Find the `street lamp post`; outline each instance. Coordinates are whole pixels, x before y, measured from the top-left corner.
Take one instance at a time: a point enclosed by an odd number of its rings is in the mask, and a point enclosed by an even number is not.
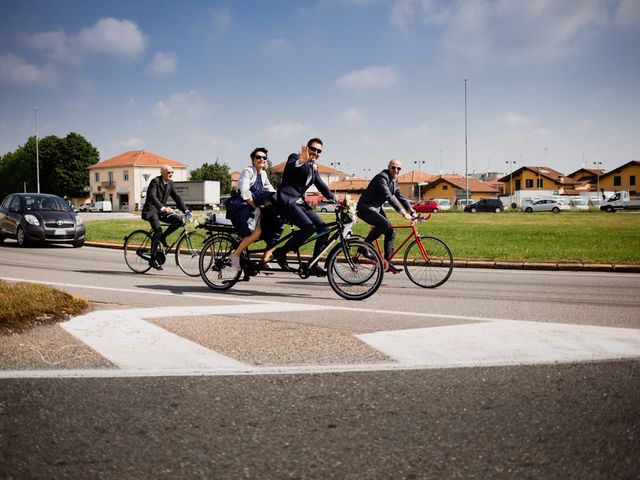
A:
[[[36,154],[36,162],[37,184],[37,193],[40,193],[40,189],[39,168],[39,149],[38,134],[37,111],[42,107],[34,107],[35,127],[35,132]]]
[[[596,162],[593,162],[593,164],[596,168],[597,182],[597,191],[598,197],[600,196],[599,179],[602,162],[600,161]]]
[[[370,168],[363,168],[363,177],[367,178],[368,173],[372,172]]]
[[[421,201],[420,181],[421,179],[421,166],[422,164],[426,164],[426,160],[416,160],[412,163],[417,164],[418,168],[417,189],[417,201]]]
[[[342,164],[339,162],[330,162],[330,164],[334,170],[335,173],[336,169],[337,171],[336,166],[338,166]],[[337,193],[337,181],[334,187],[334,194]],[[337,178],[337,175],[336,176]]]
[[[510,167],[510,197],[512,197],[513,197],[513,180],[512,176],[513,170],[513,165],[517,162],[513,161],[506,161],[505,163],[509,165]],[[512,198],[512,202],[513,202],[513,198]]]

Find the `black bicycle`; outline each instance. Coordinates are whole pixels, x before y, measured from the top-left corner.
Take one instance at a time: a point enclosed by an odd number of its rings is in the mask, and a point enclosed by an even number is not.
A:
[[[185,274],[195,277],[200,274],[198,262],[202,246],[205,241],[205,237],[202,233],[195,231],[189,231],[188,224],[191,218],[184,214],[178,215],[182,221],[182,231],[166,250],[161,243],[156,252],[156,260],[160,265],[164,264],[169,253],[175,248],[175,262]],[[126,264],[135,273],[146,273],[151,267],[149,263],[151,256],[151,244],[154,230],[135,230],[124,238],[124,255]]]
[[[208,229],[208,236],[200,254],[199,263],[200,274],[204,282],[213,290],[227,290],[240,281],[247,281],[261,272],[289,271],[295,273],[302,279],[309,278],[311,270],[326,255],[324,265],[331,288],[341,297],[351,300],[361,300],[367,298],[377,291],[382,282],[384,271],[382,258],[373,246],[357,238],[351,238],[351,231],[355,222],[355,214],[342,202],[336,205],[335,214],[336,220],[328,224],[327,240],[325,246],[319,255],[304,259],[299,250],[295,251],[296,260],[288,259],[289,265],[297,263],[298,267],[287,270],[270,267],[261,260],[266,248],[248,248],[242,253],[240,263],[242,268],[239,272],[231,267],[230,255],[237,247],[241,240],[236,234],[232,225],[217,222],[215,215],[198,228]],[[283,245],[295,232],[291,232],[279,240],[278,245]],[[307,240],[304,245],[314,242],[318,237],[317,233]]]

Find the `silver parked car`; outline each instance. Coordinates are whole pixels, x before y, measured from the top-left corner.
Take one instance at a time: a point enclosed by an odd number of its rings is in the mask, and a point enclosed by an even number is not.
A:
[[[557,213],[563,210],[568,210],[569,206],[564,204],[563,200],[551,199],[540,199],[527,204],[523,208],[524,211],[528,213],[535,212],[543,212],[547,211]]]

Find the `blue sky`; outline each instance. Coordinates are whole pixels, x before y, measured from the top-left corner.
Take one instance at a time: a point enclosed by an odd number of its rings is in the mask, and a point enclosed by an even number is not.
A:
[[[640,158],[640,0],[403,0],[147,1],[62,1],[0,0],[0,155],[14,150],[35,133],[34,107],[38,106],[38,136],[80,133],[99,149],[103,161],[127,150],[146,149],[195,167],[219,159],[235,170],[247,165],[254,146],[266,146],[275,165],[309,139],[319,135],[326,144],[321,163],[340,162],[339,170],[368,177],[385,167],[390,158],[400,158],[407,171],[418,167],[431,173],[465,172],[464,82],[467,78],[468,132],[468,171],[509,171],[508,160],[520,165],[546,165],[566,174],[599,161],[606,170]]]

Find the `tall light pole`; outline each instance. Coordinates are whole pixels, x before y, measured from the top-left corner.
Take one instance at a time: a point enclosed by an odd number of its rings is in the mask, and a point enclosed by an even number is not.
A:
[[[505,163],[509,165],[510,167],[510,197],[513,197],[513,179],[512,175],[513,171],[513,165],[517,162],[513,161],[506,161]]]
[[[341,165],[341,163],[339,162],[330,162],[330,165],[333,167],[334,171],[338,170],[334,167]],[[334,195],[337,191],[337,181],[336,184],[334,187]],[[337,178],[337,175],[336,176]]]
[[[593,162],[593,165],[596,166],[597,172],[596,170],[597,178],[597,191],[598,197],[600,196],[599,179],[601,168],[602,162],[600,161],[596,162]]]
[[[40,189],[39,168],[39,152],[38,131],[37,114],[38,110],[42,108],[43,107],[34,107],[35,127],[35,132],[36,154],[36,161],[37,183],[37,193],[40,193]]]
[[[465,118],[465,197],[466,199],[465,206],[468,205],[469,201],[468,173],[468,153],[467,120],[467,78],[464,81],[464,96]]]
[[[426,160],[415,160],[413,163],[418,165],[418,169],[417,190],[417,201],[421,201],[420,181],[421,179],[421,166],[422,164],[426,164]]]

